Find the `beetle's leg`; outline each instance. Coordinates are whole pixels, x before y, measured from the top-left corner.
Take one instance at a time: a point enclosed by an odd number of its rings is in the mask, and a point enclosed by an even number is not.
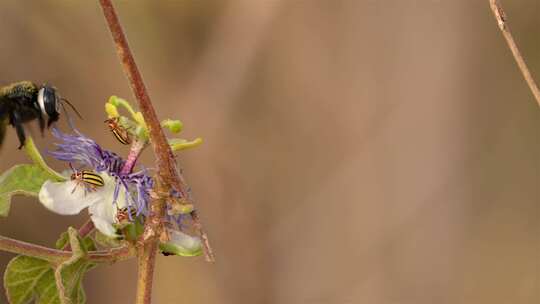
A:
[[[80,182],[76,181],[75,185],[71,192],[71,194],[73,194],[79,185],[79,183]]]
[[[96,191],[96,187],[95,186],[91,184],[87,184],[87,188],[89,192],[93,192]]]

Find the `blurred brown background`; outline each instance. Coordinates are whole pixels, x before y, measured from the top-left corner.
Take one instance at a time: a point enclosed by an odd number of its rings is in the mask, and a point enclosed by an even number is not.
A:
[[[327,0],[162,1],[115,1],[160,117],[182,118],[185,138],[204,137],[205,144],[180,156],[217,256],[217,264],[208,264],[201,258],[158,257],[154,303],[297,303],[330,304],[375,303],[389,304],[474,303],[540,303],[540,111],[519,73],[489,11],[488,1],[474,0],[337,1]],[[0,4],[0,84],[26,79],[53,84],[80,109],[86,119],[77,122],[78,128],[108,148],[124,153],[102,122],[104,101],[113,94],[133,99],[117,59],[97,1],[37,1],[3,0]],[[87,216],[63,217],[50,213],[34,200],[16,197],[9,218],[0,219],[1,234],[50,246],[67,225],[79,226]],[[133,303],[137,265],[132,261],[95,269],[84,279],[89,303]],[[535,0],[504,1],[511,26],[534,75],[540,80],[540,3]],[[2,171],[27,159],[17,150],[15,132],[10,132],[0,155]],[[13,255],[0,253],[1,269]],[[50,134],[38,143],[44,148],[52,141]],[[150,166],[153,160],[149,149],[143,161]]]

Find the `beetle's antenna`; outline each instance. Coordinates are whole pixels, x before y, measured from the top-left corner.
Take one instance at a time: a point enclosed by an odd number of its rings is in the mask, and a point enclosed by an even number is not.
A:
[[[82,115],[80,114],[73,104],[70,103],[69,100],[65,99],[66,98],[61,98],[61,101],[66,102],[74,111],[80,119],[83,119]],[[63,102],[62,105],[63,107]]]

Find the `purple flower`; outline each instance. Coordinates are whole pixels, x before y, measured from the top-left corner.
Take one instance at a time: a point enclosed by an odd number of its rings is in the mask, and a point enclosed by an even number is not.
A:
[[[103,149],[93,140],[84,136],[83,134],[76,130],[74,135],[65,134],[54,128],[52,131],[53,135],[61,141],[60,143],[56,143],[57,150],[49,153],[54,157],[59,160],[76,164],[91,168],[96,172],[119,173],[126,162],[121,157],[114,153]]]
[[[119,209],[127,208],[129,217],[132,218],[132,210],[136,211],[137,216],[147,216],[149,211],[149,192],[152,188],[154,182],[145,169],[137,172],[126,174],[121,173],[122,169],[126,162],[115,153],[102,149],[95,141],[85,136],[78,131],[71,135],[53,129],[53,135],[61,141],[56,144],[56,150],[49,153],[58,160],[67,162],[81,169],[91,170],[99,174],[105,182],[104,187],[98,187],[93,191],[87,191],[82,187],[78,186],[76,181],[56,182],[47,181],[42,187],[39,196],[41,202],[52,211],[62,214],[78,214],[83,208],[88,208],[95,225],[100,231],[108,235],[115,235],[114,225],[117,221],[116,216]]]

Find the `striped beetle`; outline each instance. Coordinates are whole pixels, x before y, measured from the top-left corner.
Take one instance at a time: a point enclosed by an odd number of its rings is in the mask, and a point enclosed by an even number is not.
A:
[[[107,123],[110,130],[118,141],[123,145],[127,145],[131,144],[132,141],[130,136],[127,130],[119,124],[119,119],[118,117],[114,117],[106,120],[103,122]]]
[[[70,162],[70,166],[74,172],[73,172],[71,176],[71,180],[76,181],[76,184],[72,191],[72,193],[75,191],[77,186],[79,185],[83,186],[85,191],[95,191],[99,187],[104,186],[104,181],[102,177],[98,174],[90,170],[84,170],[78,171],[74,169]]]

